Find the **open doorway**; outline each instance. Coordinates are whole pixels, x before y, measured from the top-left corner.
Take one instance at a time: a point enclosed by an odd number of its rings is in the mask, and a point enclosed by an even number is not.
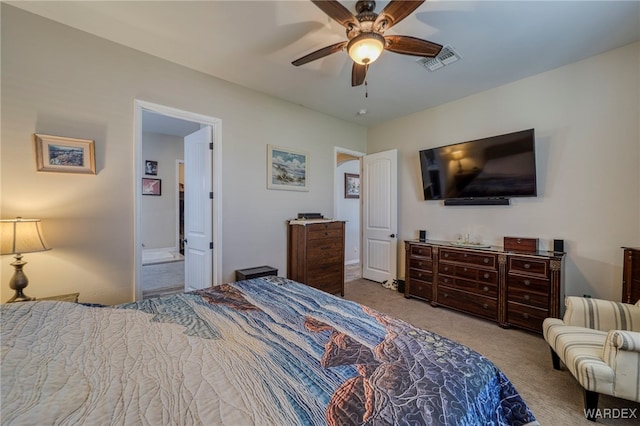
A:
[[[135,100],[135,174],[136,178],[135,227],[134,237],[135,271],[134,295],[135,300],[205,287],[219,283],[221,275],[220,267],[221,255],[214,247],[219,247],[220,211],[220,121],[214,118]],[[201,222],[196,225],[198,229],[208,228],[206,235],[195,235],[189,245],[186,236],[190,231],[189,222],[194,223],[194,217]],[[189,179],[207,184],[192,185],[190,189],[186,188]],[[193,205],[197,206],[197,214],[188,214],[195,211]]]
[[[345,281],[351,281],[362,277],[361,260],[361,202],[359,194],[359,183],[361,167],[361,158],[365,153],[335,147],[334,188],[334,218],[345,221]]]

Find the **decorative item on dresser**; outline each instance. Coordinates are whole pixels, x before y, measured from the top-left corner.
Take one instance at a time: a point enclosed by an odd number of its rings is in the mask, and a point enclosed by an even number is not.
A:
[[[623,247],[624,251],[623,281],[622,302],[633,304],[640,300],[640,247]]]
[[[310,220],[289,220],[287,277],[332,294],[339,293],[344,297],[344,266],[345,222],[325,219]]]
[[[412,297],[430,301],[433,306],[444,306],[496,322],[504,327],[513,326],[541,333],[543,320],[548,317],[559,317],[562,298],[562,261],[565,253],[542,251],[519,251],[494,247],[477,248],[460,246],[453,243],[429,240],[425,242],[405,241],[406,259],[405,298]],[[530,241],[520,242],[528,248],[532,247]]]

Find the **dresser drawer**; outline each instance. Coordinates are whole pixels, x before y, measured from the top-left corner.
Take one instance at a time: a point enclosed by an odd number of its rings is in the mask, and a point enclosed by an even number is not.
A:
[[[424,281],[432,282],[433,278],[433,274],[429,271],[411,268],[409,272],[410,278],[413,279],[411,280],[416,279]]]
[[[329,260],[333,262],[340,262],[344,257],[342,244],[338,245],[334,240],[317,240],[313,241],[310,241],[307,247],[307,261],[311,263],[321,261],[324,263]]]
[[[413,268],[428,271],[432,271],[433,269],[433,263],[431,259],[419,258],[410,258],[409,261],[410,268]]]
[[[409,291],[409,295],[425,299],[431,300],[433,297],[433,287],[431,283],[419,280],[412,279],[410,282]]]
[[[472,280],[475,280],[490,284],[497,284],[498,280],[498,276],[497,271],[481,269],[470,266],[465,266],[443,263],[439,264],[439,274]]]
[[[513,302],[508,302],[507,317],[507,322],[510,324],[540,333],[542,332],[542,324],[544,319],[548,317],[548,310],[544,309],[540,309],[533,307]]]
[[[496,321],[497,319],[497,300],[493,298],[479,296],[475,294],[466,292],[443,286],[438,289],[437,303],[452,308]]]
[[[549,275],[549,262],[545,260],[541,260],[528,258],[524,257],[516,257],[514,256],[509,258],[509,272],[515,272],[527,274],[547,278]]]
[[[507,279],[508,287],[507,287],[509,292],[513,290],[518,290],[526,292],[533,292],[545,294],[549,294],[550,290],[550,281],[543,279],[517,275],[509,274]]]
[[[339,221],[334,223],[322,224],[318,224],[308,225],[307,238],[310,242],[317,239],[342,239],[343,233],[342,225]]]
[[[473,280],[469,280],[439,275],[438,280],[438,285],[453,289],[462,290],[482,296],[486,297],[497,298],[497,284],[483,283]]]
[[[493,269],[496,269],[497,261],[497,256],[492,254],[488,254],[462,251],[450,249],[440,249],[440,262],[454,262],[480,266]]]
[[[510,287],[508,290],[508,302],[515,302],[543,309],[548,309],[549,305],[549,293],[538,293],[530,291],[527,289],[518,288],[514,288]]]
[[[428,246],[425,246],[412,244],[410,250],[410,256],[415,257],[429,257],[429,259],[432,255],[432,248]]]

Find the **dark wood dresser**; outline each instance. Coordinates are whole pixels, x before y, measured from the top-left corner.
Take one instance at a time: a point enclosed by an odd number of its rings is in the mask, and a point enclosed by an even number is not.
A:
[[[622,302],[635,304],[640,298],[640,247],[633,248],[629,247],[623,247],[624,251]]]
[[[288,227],[288,251],[287,274],[288,278],[308,285],[332,294],[340,293],[344,297],[344,267],[345,221],[291,220]]]
[[[484,248],[462,247],[446,242],[429,241],[425,242],[406,241],[405,297],[411,297],[430,301],[433,306],[443,306],[496,322],[504,327],[512,326],[541,333],[543,320],[548,317],[560,317],[563,300],[562,267],[564,253],[542,251],[522,252],[494,247]]]

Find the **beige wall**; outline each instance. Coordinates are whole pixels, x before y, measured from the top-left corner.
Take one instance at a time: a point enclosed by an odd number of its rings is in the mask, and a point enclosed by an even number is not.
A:
[[[548,72],[371,128],[368,132],[368,153],[399,147],[399,226],[401,239],[415,239],[419,229],[427,229],[431,239],[455,240],[459,234],[468,232],[491,244],[502,245],[503,236],[538,237],[542,248],[549,249],[554,238],[564,239],[568,255],[566,261],[566,294],[585,294],[617,300],[621,297],[622,246],[640,244],[640,42]],[[423,201],[418,150],[510,132],[535,127],[536,135],[539,197],[512,200],[510,206],[480,206],[446,207],[439,201]]]
[[[134,182],[133,103],[138,99],[222,119],[222,228],[223,280],[232,280],[236,269],[269,264],[286,274],[286,220],[301,211],[318,211],[331,216],[333,210],[333,178],[334,146],[365,152],[366,148],[366,129],[220,80],[98,38],[2,4],[1,76],[2,104],[0,179],[2,218],[39,216],[52,251],[25,255],[25,271],[31,281],[25,293],[37,297],[80,291],[80,301],[110,304],[130,301],[133,297],[133,265],[134,187],[140,183]],[[96,140],[97,175],[80,175],[36,172],[32,136],[34,132]],[[310,153],[309,192],[266,190],[266,147],[268,143]],[[9,299],[12,293],[7,284],[12,274],[11,255],[0,258],[0,302]]]
[[[149,132],[142,132],[142,160],[152,160],[158,162],[157,176],[146,175],[143,177],[161,179],[161,196],[141,196],[141,242],[145,249],[177,247],[178,198],[177,193],[178,173],[176,161],[184,159],[184,139],[181,137]]]
[[[425,111],[366,129],[240,87],[69,28],[2,4],[2,113],[0,155],[0,217],[40,217],[52,251],[25,255],[30,283],[26,293],[38,297],[79,291],[81,302],[116,303],[133,300],[133,190],[133,99],[139,99],[222,119],[223,193],[222,229],[223,280],[232,280],[236,269],[269,263],[286,275],[286,220],[301,211],[333,212],[333,146],[371,153],[393,148],[399,149],[399,238],[417,238],[417,229],[427,229],[431,238],[454,239],[461,231],[480,235],[485,242],[500,244],[504,235],[540,237],[543,248],[555,237],[567,240],[567,292],[620,299],[622,245],[640,245],[640,43]],[[532,199],[514,199],[509,207],[447,207],[421,199],[418,150],[522,129],[535,127],[537,135],[540,197]],[[97,176],[36,172],[31,134],[37,132],[96,140]],[[266,190],[266,148],[267,143],[307,151],[310,156],[310,192]],[[0,257],[0,302],[10,298],[11,256]]]

